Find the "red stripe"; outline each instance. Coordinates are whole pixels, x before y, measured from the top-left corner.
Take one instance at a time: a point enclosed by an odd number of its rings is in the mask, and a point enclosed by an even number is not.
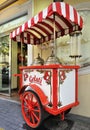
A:
[[[26,31],[27,34],[28,32],[28,34],[33,36],[35,38],[39,38],[31,32]]]
[[[52,5],[51,3],[49,7],[48,5],[48,11],[47,16],[51,16],[53,12],[52,8],[53,10]]]
[[[42,11],[41,11],[38,16],[39,18],[39,22],[42,22]]]
[[[34,44],[34,37],[31,37],[31,33],[30,35],[30,44]]]
[[[29,32],[24,32],[27,33],[27,43],[30,44],[31,44],[32,40],[34,45],[34,39],[37,39],[37,37],[31,33]],[[32,35],[33,38],[29,37]]]
[[[28,34],[26,32],[26,36],[23,32],[24,38],[24,43],[26,43],[27,45],[28,41],[28,36],[27,38]]]
[[[37,24],[37,25],[34,26],[38,28],[46,34],[48,35],[49,33],[46,29],[41,26]]]
[[[56,2],[56,12],[60,15],[62,15],[61,10],[61,6],[60,2]]]
[[[16,41],[16,37],[15,37],[11,39],[15,40],[13,41]]]
[[[25,30],[28,29],[28,22],[26,22],[25,25]]]
[[[58,30],[61,29],[59,30],[63,30],[63,28],[56,20],[55,23],[56,27],[57,25]],[[50,18],[47,19],[52,22],[53,25],[53,22],[54,20]],[[54,26],[52,26],[52,27],[53,27]]]
[[[24,34],[22,32],[20,35],[20,42],[24,43]]]
[[[69,21],[70,17],[69,6],[68,4],[65,5],[66,11],[66,17]]]
[[[14,36],[15,38],[16,32],[16,31],[15,29]]]
[[[65,20],[62,16],[61,18],[62,20],[66,25],[68,29],[69,27],[70,32],[73,31],[73,27],[71,23],[66,19]]]
[[[35,17],[31,18],[31,27],[34,26],[35,22],[34,24],[34,18]]]
[[[80,26],[81,30],[83,26],[83,21],[81,17],[80,18]]]
[[[30,43],[30,34],[27,33],[27,39],[29,45]]]
[[[34,38],[36,43],[36,38],[38,40],[38,37],[36,37],[37,36],[30,32],[26,32],[28,34],[28,38],[30,38],[28,39],[29,41],[28,41],[30,43],[31,40],[33,40],[34,43]],[[43,42],[45,42],[45,37],[43,37],[43,35],[41,35],[41,39],[43,38]],[[31,34],[33,36],[33,38],[30,37]],[[34,30],[34,29],[33,29]],[[29,39],[30,39],[30,40]],[[40,41],[39,41],[40,42]]]
[[[41,23],[39,24],[41,24],[47,27],[48,27],[49,30],[53,32],[53,30],[52,26],[48,25],[50,24],[45,23],[45,21]]]
[[[40,39],[36,39],[35,37],[34,41],[34,45],[40,44]]]
[[[43,36],[40,32],[33,28],[29,29],[34,31],[42,37],[43,37]],[[32,33],[33,35],[37,37],[37,36]],[[31,33],[31,32],[30,31],[30,33]]]
[[[19,34],[22,33],[22,26],[21,27],[20,25]]]
[[[78,19],[76,10],[73,8],[74,12],[74,23],[78,24]]]

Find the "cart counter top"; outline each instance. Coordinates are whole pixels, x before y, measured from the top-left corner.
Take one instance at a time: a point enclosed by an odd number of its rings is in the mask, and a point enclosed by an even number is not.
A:
[[[81,67],[77,65],[78,66],[74,65],[65,65],[55,64],[51,64],[49,65],[39,65],[31,66],[33,65],[29,66],[22,66],[21,65],[20,70],[27,69],[59,69],[57,68],[64,69],[79,69]]]

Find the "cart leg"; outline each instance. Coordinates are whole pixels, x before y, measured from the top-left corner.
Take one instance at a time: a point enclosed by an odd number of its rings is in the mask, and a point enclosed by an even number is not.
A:
[[[61,120],[64,120],[65,116],[63,111],[61,114]]]

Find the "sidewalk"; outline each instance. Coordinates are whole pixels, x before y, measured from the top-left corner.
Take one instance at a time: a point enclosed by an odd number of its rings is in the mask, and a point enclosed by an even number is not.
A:
[[[32,128],[28,127],[23,119],[21,111],[21,107],[20,102],[15,101],[2,98],[0,98],[0,130],[33,130]],[[64,121],[60,121],[60,118],[58,117],[54,117],[50,116],[48,119],[43,122],[41,126],[37,129],[34,130],[90,130],[90,118],[87,118],[75,115],[70,114],[69,113],[67,117],[66,117]]]
[[[25,123],[22,117],[21,112],[20,103],[18,102],[12,101],[5,99],[5,101],[2,97],[0,100],[0,128],[3,128],[3,130],[24,130],[23,127],[24,122]]]

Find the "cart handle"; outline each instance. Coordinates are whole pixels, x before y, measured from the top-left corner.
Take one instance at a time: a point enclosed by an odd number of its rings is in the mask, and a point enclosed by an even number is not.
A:
[[[17,77],[15,76],[19,77],[22,75],[20,74],[13,74],[13,76],[14,76]]]

